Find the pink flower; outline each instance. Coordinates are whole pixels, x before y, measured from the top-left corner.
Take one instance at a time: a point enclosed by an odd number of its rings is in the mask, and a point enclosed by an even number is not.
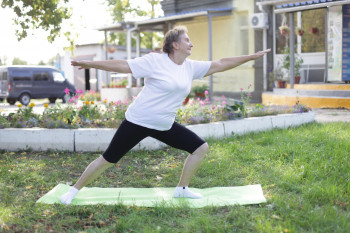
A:
[[[224,95],[223,95],[222,99],[223,97],[223,101],[225,101],[225,99],[226,99]]]
[[[80,110],[83,108],[81,106],[77,108]]]
[[[249,84],[249,87],[252,87],[252,84]]]
[[[96,92],[94,90],[90,90],[90,93],[93,94]]]
[[[243,91],[243,88],[240,88],[241,91]]]
[[[216,108],[216,106],[213,106],[212,109],[215,110]]]
[[[200,101],[200,105],[203,106],[204,106],[205,103],[201,100]]]
[[[224,99],[222,103],[225,107],[226,104],[226,101]]]
[[[203,93],[206,95],[210,94],[209,93],[207,90]]]
[[[76,91],[76,94],[78,94],[80,93],[79,89],[76,89],[75,93]]]
[[[81,91],[78,93],[83,94],[83,90],[79,90]]]
[[[69,98],[69,102],[71,102],[71,103],[75,101],[71,98],[70,100]]]
[[[65,88],[65,93],[68,94],[69,94],[69,89],[67,88]]]
[[[75,94],[74,99],[78,99],[79,97],[80,96],[76,95]]]
[[[253,94],[249,93],[247,94],[250,96]]]
[[[123,102],[120,100],[119,100],[115,103],[115,105],[119,105]]]

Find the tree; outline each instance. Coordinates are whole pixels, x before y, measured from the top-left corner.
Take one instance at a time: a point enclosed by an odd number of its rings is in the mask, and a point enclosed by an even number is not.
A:
[[[21,60],[20,58],[16,57],[15,56],[12,62],[12,65],[27,65],[28,64],[27,61]]]
[[[17,25],[16,34],[18,41],[26,38],[29,29],[42,29],[49,32],[47,38],[49,42],[53,42],[54,40],[59,34],[61,30],[61,24],[63,20],[70,18],[71,14],[69,9],[61,5],[61,3],[65,4],[70,0],[44,0],[46,1],[38,0],[2,0],[1,7],[5,8],[7,7],[12,9],[16,14],[16,18],[12,20]]]
[[[37,64],[40,65],[46,65],[46,63],[42,60]]]
[[[0,66],[2,66],[7,65],[7,61],[8,57],[6,56],[4,56],[0,58]]]
[[[153,18],[156,16],[155,11],[155,6],[159,4],[160,0],[146,0],[151,6],[151,11],[142,10],[146,7],[143,6],[142,8],[138,5],[133,4],[136,2],[129,0],[107,0],[108,6],[111,7],[111,14],[113,18],[114,22],[124,22],[131,18],[138,18],[143,16],[147,16]],[[154,42],[159,42],[161,38],[156,33],[150,32],[142,32],[141,35],[141,47],[149,48],[152,49]],[[117,34],[111,33],[109,38],[109,42],[117,41],[118,45],[126,45],[126,37],[125,33]],[[132,38],[132,45],[135,46],[135,42]]]

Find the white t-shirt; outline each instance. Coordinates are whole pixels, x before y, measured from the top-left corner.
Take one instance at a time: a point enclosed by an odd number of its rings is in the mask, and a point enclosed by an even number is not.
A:
[[[178,108],[182,105],[183,101],[190,92],[193,79],[202,79],[209,69],[212,61],[196,61],[187,59],[179,66],[171,60],[166,53],[162,54],[156,53],[150,53],[145,56],[133,59],[127,61],[134,77],[137,78],[145,77],[144,87],[137,97],[129,107],[125,115],[127,120],[135,124],[152,129],[163,131],[170,129],[175,119]]]

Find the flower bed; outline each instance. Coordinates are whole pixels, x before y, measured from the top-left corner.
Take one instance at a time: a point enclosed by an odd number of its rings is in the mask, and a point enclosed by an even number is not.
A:
[[[124,101],[109,101],[106,99],[96,105],[98,96],[94,96],[95,93],[90,92],[84,95],[79,91],[76,96],[69,98],[68,104],[63,105],[59,104],[49,107],[48,104],[44,104],[45,110],[41,115],[34,113],[33,108],[36,106],[32,103],[26,107],[19,105],[18,111],[7,116],[0,114],[0,128],[29,128],[33,127],[48,128],[65,128],[69,129],[86,128],[118,128],[124,117],[125,112],[129,105],[132,101],[128,99]],[[208,97],[208,91],[205,92],[206,99],[190,99],[190,101],[179,109],[176,117],[176,121],[182,124],[187,125],[207,123],[245,118],[247,117],[273,115],[289,113],[298,113],[310,111],[309,109],[299,104],[291,107],[268,107],[260,104],[254,105],[250,105],[250,98],[251,94],[249,91],[250,85],[246,93],[241,88],[241,101],[228,100],[223,96],[220,98],[216,97],[211,102]]]

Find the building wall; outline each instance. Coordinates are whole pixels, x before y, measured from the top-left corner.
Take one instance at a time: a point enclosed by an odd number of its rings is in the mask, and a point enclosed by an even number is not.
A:
[[[224,57],[238,56],[242,55],[242,46],[246,46],[246,51],[249,53],[254,53],[254,31],[249,28],[249,15],[254,12],[254,0],[248,0],[244,1],[234,1],[234,8],[232,15],[212,17],[212,46],[213,60],[217,60]],[[215,93],[235,97],[239,96],[240,88],[246,89],[251,84],[253,85],[250,91],[255,89],[253,60],[251,61],[231,70],[214,74],[213,79],[213,88]],[[194,45],[190,58],[197,60],[208,60],[209,56],[208,33],[208,18],[201,16],[189,21],[178,23],[178,25],[186,25],[189,31],[188,35]],[[244,28],[247,30],[248,38],[242,42],[241,31],[241,27],[242,17],[246,17],[247,23],[248,25]],[[204,83],[209,84],[208,77],[203,81],[195,81],[193,85],[200,85]]]

